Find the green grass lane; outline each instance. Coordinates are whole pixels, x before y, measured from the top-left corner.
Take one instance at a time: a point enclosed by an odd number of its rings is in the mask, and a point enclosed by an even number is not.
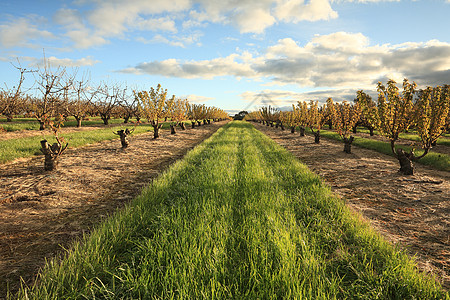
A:
[[[104,223],[82,242],[75,245],[61,262],[51,260],[33,289],[22,290],[19,298],[36,299],[292,299],[444,299],[449,296],[430,278],[416,271],[414,265],[407,256],[392,247],[347,209],[342,200],[333,195],[320,179],[284,149],[245,122],[231,122],[223,127],[157,178],[131,204]]]

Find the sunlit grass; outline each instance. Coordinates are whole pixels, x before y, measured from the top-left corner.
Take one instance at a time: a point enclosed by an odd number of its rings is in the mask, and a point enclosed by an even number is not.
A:
[[[39,130],[39,122],[34,118],[18,118],[13,120],[15,122],[6,122],[6,119],[0,119],[0,125],[3,129],[7,131],[32,130]],[[103,121],[98,117],[94,117],[90,119],[82,121],[82,126],[103,125]],[[63,123],[62,127],[76,127],[77,123],[73,117],[69,117],[68,120]],[[124,120],[120,119],[113,118],[109,120],[109,124],[123,124]]]
[[[76,244],[63,261],[51,260],[34,288],[21,290],[19,298],[25,299],[325,299],[449,299],[448,295],[429,277],[418,272],[413,262],[404,254],[386,242],[355,214],[349,211],[341,199],[332,194],[320,179],[284,149],[246,123],[234,122],[223,127],[210,138],[190,152],[153,182],[133,203],[103,224],[81,242]]]

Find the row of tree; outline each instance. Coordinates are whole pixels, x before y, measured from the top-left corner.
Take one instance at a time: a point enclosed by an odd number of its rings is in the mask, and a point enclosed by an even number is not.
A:
[[[167,92],[160,85],[147,91],[141,91],[133,90],[119,84],[109,84],[104,82],[98,85],[93,85],[86,75],[78,78],[76,69],[70,73],[63,67],[53,68],[46,62],[41,69],[29,70],[20,67],[16,67],[20,75],[17,85],[11,88],[6,87],[0,90],[0,115],[5,116],[8,122],[12,121],[15,116],[20,115],[36,118],[42,131],[45,127],[48,119],[61,117],[66,120],[70,116],[76,118],[78,128],[82,125],[82,120],[92,117],[100,117],[105,125],[108,125],[111,118],[123,118],[125,123],[134,118],[138,121],[142,119],[147,119],[158,129],[161,120],[175,120],[172,125],[181,125],[184,120],[189,119],[195,122],[212,119],[223,119],[228,118],[228,114],[220,109],[198,104],[189,104],[188,99],[179,99],[174,96],[167,98]],[[32,74],[34,78],[32,87],[24,88],[25,76]],[[29,95],[30,90],[34,92],[34,96]],[[155,139],[159,132],[155,129]]]
[[[383,136],[389,139],[393,155],[399,160],[401,173],[411,175],[415,172],[413,163],[426,155],[442,134],[450,129],[450,86],[448,85],[417,89],[417,85],[405,79],[403,83],[403,88],[401,92],[395,81],[389,80],[386,86],[379,82],[377,87],[378,97],[377,102],[373,101],[370,95],[361,90],[357,92],[357,96],[353,103],[346,102],[336,103],[329,97],[324,105],[319,106],[317,101],[300,101],[292,107],[292,111],[281,111],[269,106],[248,114],[245,119],[260,122],[269,126],[282,127],[289,126],[293,134],[297,126],[300,131],[300,135],[304,137],[306,128],[310,128],[315,137],[315,142],[320,144],[320,130],[327,123],[330,129],[334,128],[344,141],[344,151],[351,154],[351,145],[354,139],[351,133],[356,132],[356,126],[364,126],[368,128],[372,136],[375,129]],[[424,152],[418,156],[413,149],[408,152],[396,146],[400,133],[405,132],[411,129],[415,129],[421,139],[421,145]]]
[[[147,121],[152,125],[154,132],[153,137],[158,138],[160,129],[164,122],[170,122],[171,134],[175,134],[177,125],[185,129],[184,121],[190,120],[193,127],[230,118],[224,110],[214,107],[209,107],[203,104],[190,104],[187,99],[176,98],[175,95],[168,97],[168,91],[158,84],[156,88],[151,87],[149,91],[130,90],[118,84],[110,84],[102,83],[96,86],[92,85],[85,75],[79,80],[76,69],[70,73],[63,67],[52,68],[44,58],[44,64],[42,68],[35,70],[28,70],[20,67],[16,67],[20,74],[17,86],[0,90],[0,114],[6,117],[7,121],[11,122],[15,116],[22,115],[36,118],[40,125],[40,131],[48,127],[53,131],[57,142],[51,145],[45,140],[41,141],[41,150],[45,156],[45,170],[52,170],[56,167],[57,159],[66,150],[68,145],[58,133],[64,121],[70,116],[75,118],[79,128],[83,119],[90,117],[99,116],[107,126],[111,117],[119,117],[124,119],[124,123],[128,123],[131,118],[135,118],[139,125],[141,118]],[[126,129],[113,132],[120,136],[123,149],[128,146],[127,138],[133,130]],[[33,88],[24,89],[25,75],[33,74],[34,80]],[[31,96],[26,92],[35,91],[35,96]]]

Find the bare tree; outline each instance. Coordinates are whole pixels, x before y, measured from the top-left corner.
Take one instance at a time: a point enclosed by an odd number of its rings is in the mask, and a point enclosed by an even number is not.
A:
[[[88,99],[94,110],[100,117],[105,125],[108,125],[112,115],[113,115],[115,109],[119,102],[119,97],[121,89],[118,85],[108,85],[105,83],[101,83],[96,89],[91,91]]]
[[[34,116],[39,122],[41,131],[45,129],[45,121],[53,116],[58,103],[73,83],[73,76],[68,76],[65,67],[59,66],[55,68],[51,67],[49,62],[44,55],[43,65],[37,72],[37,77],[36,79],[38,94],[42,94],[42,97],[35,97],[31,99],[31,111]]]
[[[70,91],[65,94],[65,103],[66,101],[65,110],[66,114],[72,116],[76,119],[77,123],[77,127],[81,127],[81,123],[84,118],[88,115],[89,109],[89,104],[87,99],[85,98],[86,92],[89,86],[89,80],[85,74],[80,80],[76,80],[74,81]]]
[[[24,107],[25,102],[22,90],[23,86],[23,83],[25,79],[25,74],[27,73],[36,72],[32,70],[28,70],[20,66],[20,62],[18,60],[18,65],[12,65],[20,72],[20,77],[17,86],[13,86],[10,90],[5,83],[5,90],[0,92],[0,113],[6,117],[8,123],[13,120],[14,115],[18,114]]]

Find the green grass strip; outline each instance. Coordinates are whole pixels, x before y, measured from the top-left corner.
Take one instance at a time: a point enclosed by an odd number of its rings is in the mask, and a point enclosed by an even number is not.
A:
[[[8,122],[0,123],[0,127],[9,132],[13,131],[26,130],[39,130],[39,122],[34,119],[14,119],[15,122],[12,123]],[[99,125],[104,125],[103,121],[100,118],[96,117],[89,120],[82,120],[82,127],[86,126]],[[62,127],[76,127],[77,123],[73,117],[69,117],[68,120],[63,123]],[[121,124],[128,125],[123,123],[125,121],[122,119],[116,119],[114,118],[109,120],[109,124]]]
[[[48,131],[45,131],[46,134],[32,137],[3,140],[0,140],[0,163],[3,163],[11,161],[17,158],[33,156],[34,155],[41,155],[40,146],[40,140],[47,139],[51,144],[57,141]],[[59,134],[68,142],[70,148],[74,148],[101,141],[106,140],[118,139],[118,136],[113,133],[113,131],[127,128],[132,129],[134,125],[124,125],[123,126],[91,130]],[[143,133],[154,130],[151,125],[138,125],[132,135]],[[168,129],[170,124],[164,123],[162,129]]]
[[[421,139],[416,131],[412,130],[408,133],[400,133],[399,137],[402,139],[410,140],[412,141],[421,142]],[[439,145],[450,146],[450,134],[446,133],[444,133],[437,141],[438,146]],[[370,131],[364,127],[358,127],[356,132],[360,132],[368,134],[370,133]],[[374,134],[379,135],[380,135],[378,131],[374,129]]]
[[[20,291],[20,299],[445,299],[450,297],[431,278],[418,272],[409,257],[386,242],[356,215],[351,213],[341,199],[333,195],[320,179],[283,148],[245,122],[232,122],[223,127],[157,178],[133,203],[103,224],[82,242],[75,245],[61,262],[52,259],[44,270],[35,288]]]
[[[450,171],[450,156],[446,154],[434,152],[431,150],[428,154],[416,162],[421,164],[430,166],[439,170]],[[393,156],[393,154],[389,143],[372,139],[359,137],[355,137],[353,144],[354,145],[368,149],[374,150],[381,153]],[[323,137],[335,140],[342,141],[342,138],[336,132],[325,130],[321,130],[320,133]],[[405,146],[396,146],[402,148],[406,151],[410,151],[411,147]],[[423,150],[417,150],[415,155],[421,155],[423,152]]]

